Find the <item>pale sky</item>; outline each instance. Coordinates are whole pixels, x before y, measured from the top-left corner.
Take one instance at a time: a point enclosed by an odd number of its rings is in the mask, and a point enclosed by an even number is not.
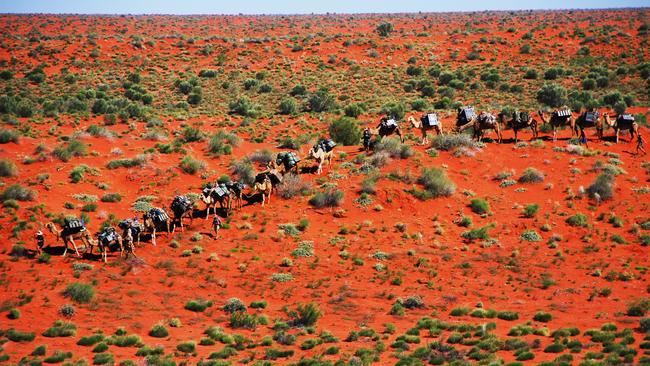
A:
[[[481,1],[397,0],[330,0],[326,1],[292,0],[174,0],[109,0],[0,0],[0,13],[67,13],[92,14],[260,14],[357,13],[435,12],[460,11],[491,10],[563,9],[641,7],[650,5],[649,0],[630,0],[624,1],[602,0],[580,0],[576,1],[546,0],[485,0]]]

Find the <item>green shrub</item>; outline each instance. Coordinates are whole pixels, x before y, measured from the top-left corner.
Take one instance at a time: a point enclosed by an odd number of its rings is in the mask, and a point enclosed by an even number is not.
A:
[[[231,314],[237,312],[245,312],[247,308],[243,301],[237,298],[231,298],[226,301],[226,303],[222,308],[225,312]]]
[[[524,241],[533,242],[538,242],[542,240],[542,237],[534,230],[527,230],[521,234],[520,239]]]
[[[554,108],[558,108],[565,104],[567,100],[567,92],[565,88],[560,85],[556,84],[545,84],[542,88],[538,90],[537,95],[537,101],[550,107]]]
[[[469,314],[470,313],[470,309],[466,307],[459,307],[451,310],[450,315],[453,316],[464,316]]]
[[[423,168],[420,176],[418,179],[418,183],[424,187],[425,191],[421,198],[426,199],[446,196],[450,196],[455,192],[456,186],[447,176],[446,172],[444,170],[437,168]]]
[[[33,356],[43,356],[46,354],[47,350],[47,346],[45,345],[39,345],[41,346],[37,346],[31,354]]]
[[[70,297],[74,301],[78,303],[88,303],[93,300],[94,294],[94,289],[91,285],[82,283],[75,282],[68,285],[66,289],[63,293],[65,297]]]
[[[249,159],[243,159],[238,161],[233,161],[230,167],[233,174],[240,180],[249,185],[253,185],[255,178],[255,172],[254,168]]]
[[[317,208],[332,207],[338,207],[343,202],[344,196],[343,191],[336,189],[329,189],[325,191],[318,192],[308,201],[311,205]]]
[[[93,364],[96,365],[112,364],[114,363],[114,359],[112,354],[108,353],[98,353],[94,355],[93,360]]]
[[[480,239],[485,240],[489,239],[488,230],[494,228],[494,224],[491,224],[475,229],[463,232],[461,235],[464,238],[471,241]]]
[[[376,26],[376,31],[379,35],[381,37],[388,37],[394,30],[394,28],[392,24],[388,22],[383,22]]]
[[[53,150],[53,155],[63,162],[67,162],[73,157],[86,156],[88,148],[83,142],[76,139],[70,139],[66,144],[60,145]]]
[[[544,349],[545,354],[546,353],[560,353],[564,351],[566,347],[563,344],[559,343],[554,343],[549,345]]]
[[[296,99],[291,97],[289,97],[282,100],[279,105],[279,113],[285,115],[293,115],[297,113],[298,111],[298,103]]]
[[[131,159],[122,159],[112,160],[107,163],[106,167],[109,169],[116,169],[120,167],[130,168],[135,167],[140,167],[144,165],[149,159],[151,155],[145,154],[141,154]]]
[[[646,298],[641,298],[632,302],[628,305],[627,312],[627,316],[633,316],[638,317],[645,316],[650,309],[650,299]]]
[[[503,320],[512,321],[519,319],[519,317],[518,313],[510,311],[504,311],[502,312],[498,312],[496,317]]]
[[[309,327],[315,325],[318,320],[322,315],[322,313],[317,304],[313,303],[306,304],[299,304],[296,310],[290,313],[292,318],[292,323],[296,326]]]
[[[258,324],[259,324],[259,320],[257,316],[253,314],[248,314],[243,311],[239,311],[231,314],[230,317],[229,324],[233,329],[242,328],[253,330],[255,330]]]
[[[6,144],[10,142],[15,143],[17,144],[19,141],[20,135],[17,131],[9,129],[0,128],[0,144]]]
[[[361,135],[361,131],[356,120],[352,118],[348,117],[342,117],[338,119],[333,121],[329,126],[329,133],[332,139],[336,142],[345,146],[351,146],[359,144]]]
[[[461,147],[469,148],[473,148],[477,147],[477,143],[473,140],[471,136],[466,134],[447,134],[443,135],[436,135],[432,140],[432,147],[439,150],[448,151]]]
[[[229,104],[230,113],[233,114],[241,115],[241,116],[254,118],[258,116],[260,112],[259,111],[259,105],[255,104],[246,96],[241,96],[238,100],[234,101]]]
[[[534,315],[533,320],[540,322],[548,322],[552,320],[552,316],[550,313],[542,312],[544,311],[539,311]]]
[[[176,348],[179,352],[188,354],[193,353],[196,351],[196,343],[192,341],[188,341],[190,342],[185,342],[178,344]]]
[[[261,300],[259,301],[252,301],[250,305],[250,308],[257,309],[264,309],[267,307],[267,303],[266,300]]]
[[[32,201],[35,197],[35,192],[27,188],[25,188],[18,184],[14,184],[6,188],[0,195],[0,201],[14,200],[19,201]]]
[[[11,341],[14,342],[30,342],[34,340],[36,335],[32,332],[23,332],[17,331],[14,329],[8,329],[4,335]]]
[[[52,327],[44,331],[42,335],[46,337],[71,337],[76,335],[76,326],[73,324],[68,322],[64,322],[60,320],[57,320]]]
[[[614,189],[613,189],[615,177],[612,175],[605,173],[599,175],[595,181],[587,188],[587,192],[590,198],[594,199],[598,198],[600,200],[608,200],[612,198]]]
[[[104,340],[104,338],[105,338],[103,334],[94,334],[90,336],[85,336],[81,338],[77,341],[77,345],[84,346],[90,346],[100,342]]]
[[[650,318],[642,318],[641,320],[640,318],[640,323],[639,330],[642,332],[646,333],[650,331]]]
[[[164,325],[158,324],[157,324],[149,331],[149,335],[152,337],[159,338],[164,338],[170,335],[167,329]]]
[[[102,342],[100,343],[98,343],[92,350],[93,353],[99,353],[107,351],[109,348],[109,347],[106,343]]]
[[[519,179],[519,182],[524,183],[538,183],[543,181],[544,179],[544,174],[536,169],[531,167],[527,168],[526,168],[522,174]]]
[[[285,358],[290,357],[294,355],[294,351],[290,349],[283,350],[279,350],[274,348],[267,348],[265,351],[265,358],[269,360],[275,360],[279,358]]]
[[[530,205],[526,205],[523,211],[523,215],[528,218],[532,218],[538,213],[539,209],[539,205],[537,204],[528,204]]]
[[[578,213],[574,215],[569,217],[564,221],[570,226],[575,227],[587,227],[588,223],[587,216],[581,213]]]
[[[473,198],[469,206],[472,211],[477,214],[486,214],[490,211],[490,207],[488,202],[485,200],[478,198],[474,199]]]
[[[183,172],[193,175],[201,171],[205,170],[206,164],[204,161],[196,159],[188,155],[187,155],[180,162],[179,166]]]
[[[0,177],[14,177],[18,175],[18,170],[16,166],[13,161],[6,159],[0,159]]]
[[[186,303],[185,308],[186,309],[195,312],[201,312],[205,311],[208,307],[212,306],[212,302],[210,301],[198,300],[191,300]]]
[[[235,134],[224,131],[217,131],[211,138],[208,144],[208,151],[212,154],[219,156],[220,155],[230,155],[232,152],[232,148],[238,146],[240,142],[240,138]]]
[[[102,202],[109,202],[113,203],[116,202],[120,202],[122,198],[122,195],[118,193],[109,193],[102,196],[101,199]]]
[[[43,359],[43,362],[49,364],[54,363],[58,363],[62,362],[66,359],[72,357],[72,352],[65,352],[57,350],[51,355]]]
[[[14,308],[10,309],[7,315],[8,318],[12,320],[19,319],[21,315],[21,313],[18,309]]]

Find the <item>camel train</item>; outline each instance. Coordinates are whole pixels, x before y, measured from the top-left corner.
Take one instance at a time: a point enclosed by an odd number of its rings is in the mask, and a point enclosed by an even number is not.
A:
[[[211,212],[216,217],[218,205],[227,218],[234,209],[242,210],[242,200],[250,201],[255,196],[261,197],[261,206],[271,204],[271,195],[289,174],[298,175],[304,166],[296,153],[287,151],[279,153],[266,164],[266,169],[255,175],[248,193],[244,193],[248,186],[241,182],[216,182],[206,184],[197,195],[176,195],[169,206],[171,217],[164,208],[153,207],[143,213],[141,221],[136,217],[120,221],[116,227],[106,227],[93,237],[85,226],[82,220],[71,218],[59,222],[61,229],[52,221],[44,225],[58,240],[63,240],[65,258],[70,245],[78,257],[82,257],[75,239],[83,245],[87,253],[92,254],[94,247],[98,247],[101,259],[106,263],[108,252],[120,251],[120,257],[135,256],[135,247],[140,244],[141,236],[148,235],[155,247],[157,233],[174,233],[178,225],[183,232],[187,219],[191,226],[199,201],[205,205],[205,220],[209,218]],[[568,108],[563,107],[548,114],[540,110],[536,112],[542,123],[550,126],[553,141],[557,141],[557,131],[567,126],[574,136],[582,136],[586,128],[595,128],[597,137],[602,139],[605,126],[615,131],[615,140],[618,144],[620,131],[629,131],[632,140],[639,132],[639,126],[631,114],[620,114],[614,119],[607,113],[601,114],[594,110],[585,111],[576,118]],[[502,142],[502,130],[507,127],[513,129],[515,142],[518,142],[518,132],[525,129],[531,129],[533,139],[539,138],[539,125],[533,114],[525,111],[514,111],[510,116],[503,112],[496,115],[486,112],[476,113],[472,107],[462,107],[457,110],[455,127],[449,130],[459,133],[471,128],[475,139],[481,142],[487,130],[495,133],[497,142]],[[403,144],[405,136],[396,119],[384,116],[376,127],[364,129],[362,137],[364,149],[369,153],[373,145],[369,141],[375,136],[375,142],[395,134]],[[409,115],[406,120],[413,129],[419,130],[421,134],[420,145],[429,144],[428,133],[434,131],[439,135],[445,134],[442,120],[437,112],[425,112],[418,118]],[[308,149],[306,161],[316,161],[315,174],[322,174],[324,166],[331,167],[336,143],[330,139],[323,139]]]

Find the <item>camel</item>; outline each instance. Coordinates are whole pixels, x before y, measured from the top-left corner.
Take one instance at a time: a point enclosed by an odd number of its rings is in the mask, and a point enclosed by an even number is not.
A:
[[[237,182],[226,182],[226,186],[230,192],[229,201],[230,201],[235,200],[237,208],[241,210],[242,206],[243,195],[243,191],[246,187],[245,183]],[[232,207],[232,204],[229,202],[230,208]]]
[[[389,136],[395,134],[399,137],[402,143],[404,143],[404,138],[400,128],[398,125],[390,126],[381,123],[375,128],[369,128],[371,134],[379,136],[380,142],[385,136]]]
[[[576,135],[580,135],[580,131],[590,127],[595,127],[598,138],[602,140],[603,136],[603,123],[598,112],[592,111],[588,111],[581,114],[576,120],[574,124],[574,128]],[[587,121],[588,113],[596,113],[591,116],[592,121]]]
[[[481,142],[484,132],[482,131],[492,129],[497,133],[498,143],[501,143],[502,139],[499,122],[497,120],[494,116],[488,113],[483,112],[481,115],[475,117],[469,122],[457,128],[458,132],[461,132],[470,127],[474,127],[474,137],[480,142]]]
[[[120,257],[124,256],[124,249],[122,236],[113,228],[109,228],[108,230],[113,230],[114,234],[110,240],[107,236],[103,236],[102,233],[98,233],[96,240],[92,240],[89,246],[88,251],[91,255],[95,245],[97,245],[100,253],[105,263],[107,262],[107,254],[110,249],[110,246],[116,244],[120,247]]]
[[[632,119],[624,119],[620,114],[613,122],[610,118],[608,113],[603,113],[603,119],[607,125],[615,130],[615,142],[618,143],[619,141],[619,132],[622,130],[629,130],[631,137],[630,142],[633,141],[634,135],[638,133],[639,125]]]
[[[322,173],[323,165],[326,161],[330,167],[333,155],[333,149],[327,152],[320,147],[315,152],[313,146],[308,152],[308,158],[313,158],[318,163],[317,174],[319,175]]]
[[[206,215],[205,219],[208,220],[210,208],[212,208],[214,214],[216,217],[216,208],[218,202],[221,208],[226,210],[226,216],[229,215],[232,203],[232,191],[228,190],[227,194],[221,195],[217,194],[216,187],[212,186],[208,186],[202,190],[200,197],[201,201],[206,204]]]
[[[168,216],[165,220],[159,221],[154,219],[150,214],[151,210],[143,215],[143,232],[150,232],[152,236],[152,244],[156,247],[156,232],[166,230],[167,233],[171,232],[171,221]],[[163,212],[163,210],[157,209]]]
[[[133,237],[134,231],[137,238],[137,243],[140,244],[140,234],[141,230],[136,230],[132,227],[134,226],[130,226],[125,228],[122,237],[123,247],[127,251],[127,257],[129,253],[133,255],[136,259],[134,241],[134,235]]]
[[[512,128],[514,133],[515,143],[518,142],[518,131],[530,127],[533,134],[532,140],[538,138],[537,121],[533,118],[529,116],[528,121],[524,121],[520,118],[516,118],[513,112],[513,118],[507,121],[505,113],[499,113],[498,116],[501,123]]]
[[[546,119],[543,112],[540,110],[538,110],[538,114],[544,124],[550,123],[552,127],[553,131],[553,141],[555,142],[557,139],[557,128],[563,126],[570,126],[572,133],[572,138],[576,132],[575,129],[575,120],[571,114],[567,116],[561,116],[556,112],[552,113],[550,120]]]
[[[172,233],[176,232],[175,231],[176,225],[177,220],[180,223],[181,231],[184,231],[183,218],[189,217],[191,226],[193,222],[193,210],[194,208],[192,202],[188,205],[184,204],[179,200],[183,198],[176,198],[175,196],[174,200],[170,206],[170,208],[174,216],[172,223]],[[181,195],[176,197],[182,197]],[[186,200],[189,201],[189,199]]]
[[[420,145],[423,145],[429,142],[427,135],[427,132],[432,129],[436,131],[437,135],[443,135],[443,129],[441,121],[438,120],[437,125],[431,126],[423,121],[425,119],[427,115],[423,115],[418,122],[413,116],[409,116],[407,120],[411,123],[412,127],[420,130],[422,134],[422,139]]]
[[[70,232],[65,229],[58,230],[53,222],[48,222],[45,226],[50,232],[57,236],[57,240],[61,237],[65,246],[64,254],[61,256],[65,257],[67,253],[68,249],[68,243],[71,243],[78,257],[81,257],[75,242],[74,239],[79,239],[87,246],[91,245],[92,236],[84,227],[81,231],[74,232]]]
[[[286,164],[283,162],[279,165],[274,158],[267,164],[267,168],[269,171],[274,170],[278,172],[283,175],[285,175],[289,173],[293,173],[297,175],[299,175],[299,162],[289,168],[286,167]]]
[[[261,182],[255,182],[253,186],[253,190],[254,194],[257,193],[262,193],[262,208],[266,202],[270,203],[271,194],[273,189],[273,185],[271,180],[267,174]]]

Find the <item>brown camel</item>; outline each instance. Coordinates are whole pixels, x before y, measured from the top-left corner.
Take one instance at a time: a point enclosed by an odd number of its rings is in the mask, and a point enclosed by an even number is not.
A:
[[[429,142],[427,134],[428,130],[435,130],[438,136],[443,134],[443,127],[441,122],[438,118],[437,124],[431,126],[423,120],[428,119],[427,114],[425,114],[417,121],[413,116],[409,116],[407,120],[411,123],[412,127],[420,130],[422,134],[422,139],[420,145],[423,145]]]
[[[299,175],[299,162],[288,168],[284,162],[277,164],[276,159],[272,159],[267,165],[267,169],[270,171],[274,170],[278,172],[283,175],[285,175],[289,173],[293,173],[297,175]]]
[[[603,113],[603,119],[607,125],[615,130],[615,142],[618,143],[619,141],[619,132],[622,130],[629,130],[631,138],[629,142],[632,142],[635,134],[638,134],[639,125],[635,122],[633,117],[630,115],[620,115],[614,120],[611,119],[608,113]]]
[[[557,141],[557,127],[568,126],[571,128],[572,138],[576,132],[575,129],[575,120],[569,109],[563,109],[563,111],[569,111],[568,115],[561,115],[560,111],[556,111],[551,114],[550,120],[547,120],[544,115],[543,111],[538,110],[538,114],[544,124],[550,123],[552,127],[553,131],[553,141]]]
[[[55,224],[52,222],[48,222],[45,226],[50,232],[57,236],[57,240],[62,239],[65,246],[64,252],[62,256],[65,257],[67,253],[68,249],[68,243],[72,244],[77,256],[81,257],[75,242],[74,239],[79,239],[87,246],[91,245],[92,235],[84,228],[79,231],[74,232],[64,229],[60,230],[56,228]]]
[[[389,136],[395,134],[399,137],[402,143],[404,143],[404,138],[400,128],[396,123],[392,126],[386,124],[387,120],[384,116],[376,128],[369,128],[371,135],[375,135],[379,136],[380,142],[385,136]]]
[[[172,202],[170,208],[174,216],[172,222],[172,233],[174,233],[176,226],[176,221],[180,223],[181,230],[184,231],[183,218],[188,217],[190,220],[190,226],[193,222],[193,214],[194,206],[190,199],[185,196],[176,196]]]
[[[475,117],[469,122],[457,128],[459,133],[470,127],[474,127],[474,136],[480,143],[481,141],[485,130],[492,130],[496,131],[498,143],[501,143],[502,139],[499,122],[497,121],[496,117],[491,114],[483,112],[481,114]]]
[[[124,248],[122,236],[113,228],[108,228],[101,232],[97,234],[97,239],[91,241],[88,251],[91,255],[95,245],[97,245],[100,253],[105,263],[107,262],[107,254],[110,249],[110,246],[116,244],[120,247],[120,258],[124,255],[125,248]],[[114,235],[105,235],[112,230]],[[128,257],[128,251],[127,254]]]
[[[245,183],[239,182],[229,182],[225,183],[230,193],[229,201],[235,200],[237,208],[241,210],[242,206],[243,196],[243,191],[246,187]],[[233,203],[229,202],[229,207],[232,208],[232,204]]]
[[[210,208],[212,208],[214,214],[216,217],[216,211],[217,203],[220,205],[221,209],[225,209],[226,213],[226,216],[228,216],[231,210],[232,204],[232,191],[227,188],[220,187],[217,185],[209,185],[203,189],[200,197],[201,201],[206,204],[206,215],[205,219],[208,220]],[[225,189],[225,194],[219,194],[216,189]]]
[[[583,113],[577,118],[574,124],[574,130],[577,135],[581,135],[581,131],[587,128],[595,127],[596,131],[597,137],[602,140],[603,136],[603,122],[600,117],[600,113],[596,111],[591,110]]]
[[[156,247],[156,232],[165,230],[167,233],[171,232],[171,220],[164,210],[159,208],[151,209],[151,210],[143,215],[143,232],[147,232],[151,233],[152,237],[152,244]],[[166,219],[161,220],[155,219],[152,215],[152,210],[156,210],[160,212],[163,212]]]
[[[319,147],[316,152],[312,146],[308,152],[308,158],[313,158],[318,163],[317,173],[319,176],[322,172],[323,165],[326,161],[331,168],[331,163],[333,155],[333,149],[327,152]]]
[[[532,139],[538,138],[537,121],[529,114],[513,112],[513,118],[509,120],[506,120],[506,113],[499,113],[498,115],[500,122],[504,124],[504,126],[510,126],[513,130],[514,134],[515,142],[518,142],[518,131],[527,128],[531,128],[533,135]]]
[[[267,174],[261,182],[255,182],[253,186],[253,194],[260,193],[262,194],[262,208],[266,203],[270,203],[271,194],[273,189],[273,185],[271,180]]]

